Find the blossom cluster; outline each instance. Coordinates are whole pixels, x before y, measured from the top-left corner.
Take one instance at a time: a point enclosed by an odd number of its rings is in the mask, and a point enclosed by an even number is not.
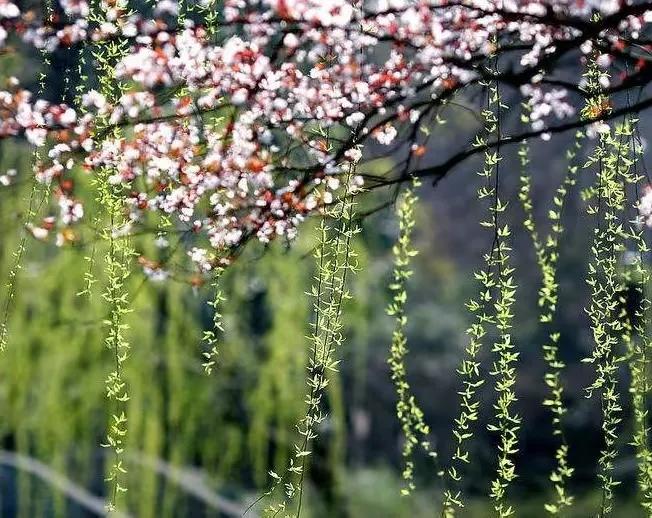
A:
[[[279,237],[292,240],[302,219],[321,210],[338,195],[343,164],[360,159],[359,145],[368,139],[384,147],[400,141],[402,127],[415,124],[445,98],[500,72],[492,65],[495,53],[506,52],[523,95],[529,102],[534,130],[544,130],[551,119],[574,116],[577,103],[561,81],[552,81],[555,61],[571,51],[584,55],[596,51],[588,29],[597,14],[609,22],[601,32],[600,63],[605,69],[605,89],[628,79],[608,73],[619,59],[628,59],[652,12],[627,1],[547,0],[383,0],[352,2],[345,0],[225,0],[217,20],[209,16],[210,0],[198,3],[193,12],[171,0],[160,1],[149,13],[129,10],[126,0],[103,0],[93,9],[86,0],[61,0],[51,13],[22,12],[12,0],[0,0],[0,52],[12,45],[31,46],[48,53],[63,48],[100,52],[105,42],[121,41],[125,50],[112,67],[113,80],[124,85],[118,98],[109,98],[106,92],[88,90],[69,105],[40,101],[13,80],[0,94],[0,138],[24,136],[31,144],[48,149],[36,165],[36,178],[53,188],[60,214],[39,229],[67,228],[83,218],[83,201],[75,198],[75,175],[107,172],[108,182],[123,193],[129,225],[121,232],[131,232],[152,215],[160,215],[207,239],[188,253],[201,271],[209,270],[220,255],[253,237],[265,243]],[[425,147],[409,141],[413,153],[424,154]],[[50,233],[39,230],[33,233],[45,239]],[[569,82],[581,89],[581,77]],[[634,74],[646,65],[637,61]]]
[[[652,186],[647,185],[638,203],[639,219],[640,223],[647,225],[648,227],[652,227]]]

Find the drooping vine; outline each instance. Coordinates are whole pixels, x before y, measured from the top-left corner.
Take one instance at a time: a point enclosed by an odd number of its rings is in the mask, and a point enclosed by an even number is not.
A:
[[[109,485],[109,496],[107,506],[109,512],[117,511],[117,502],[120,494],[128,490],[123,480],[127,472],[125,460],[125,447],[127,431],[127,403],[129,399],[129,392],[124,373],[125,363],[128,359],[130,346],[126,333],[128,326],[124,319],[130,311],[128,288],[128,280],[131,274],[132,259],[135,254],[128,235],[124,206],[123,187],[110,181],[115,171],[108,165],[99,169],[93,183],[97,193],[98,206],[106,212],[107,226],[100,231],[101,238],[108,248],[104,262],[104,273],[107,281],[102,296],[108,306],[108,316],[104,322],[107,328],[105,344],[113,357],[113,368],[105,379],[106,394],[112,405],[105,441],[102,446],[111,450],[113,457],[107,469],[106,481]],[[91,53],[97,68],[101,93],[111,102],[118,101],[127,86],[115,77],[115,65],[128,51],[128,44],[122,37],[96,43]],[[109,17],[127,18],[130,14],[126,0],[119,0],[111,5],[103,2],[93,6],[88,21],[100,25]],[[99,116],[97,135],[99,141],[109,136],[118,138],[121,130],[103,116]]]
[[[484,340],[488,332],[488,327],[495,322],[492,310],[493,294],[496,285],[493,264],[496,242],[494,238],[490,250],[484,257],[484,269],[474,273],[474,277],[481,285],[478,299],[472,299],[465,305],[475,320],[465,332],[470,338],[465,351],[465,355],[457,372],[461,376],[462,389],[459,393],[460,397],[460,413],[454,422],[453,433],[455,444],[451,461],[447,469],[447,477],[453,482],[449,486],[457,485],[459,490],[455,491],[450,487],[445,489],[441,515],[447,518],[454,517],[457,509],[464,507],[464,501],[460,485],[463,479],[462,466],[470,464],[470,453],[467,444],[474,434],[474,425],[479,417],[480,403],[478,392],[485,382],[480,370],[481,366],[479,355],[484,345]],[[477,199],[484,200],[492,195],[491,187],[483,185],[477,189]],[[474,145],[481,146],[486,141],[478,136]],[[488,159],[488,153],[485,153],[485,163]]]
[[[8,344],[9,334],[9,322],[12,306],[16,293],[19,272],[22,267],[22,263],[24,255],[27,249],[27,238],[24,234],[20,240],[15,251],[13,253],[13,262],[8,274],[8,278],[5,287],[6,289],[2,315],[2,320],[0,323],[0,352],[4,352]],[[31,189],[27,199],[27,213],[28,221],[32,221],[37,214],[35,204],[39,188],[37,180],[33,180]]]
[[[467,330],[470,340],[458,372],[462,380],[463,388],[460,394],[460,414],[455,420],[453,430],[455,449],[446,473],[451,482],[450,486],[458,486],[457,491],[448,486],[444,491],[442,516],[449,517],[455,516],[457,509],[465,507],[460,486],[463,476],[460,468],[471,461],[467,444],[474,434],[473,425],[479,418],[480,402],[478,392],[485,382],[481,369],[480,353],[488,334],[495,328],[498,336],[491,350],[496,356],[489,373],[496,378],[495,387],[498,396],[494,406],[496,422],[489,425],[489,430],[498,434],[499,452],[496,477],[491,484],[490,495],[494,503],[494,509],[499,516],[510,516],[514,511],[506,502],[506,489],[516,476],[513,457],[517,450],[517,434],[520,427],[520,417],[514,412],[516,372],[515,363],[518,357],[510,330],[513,317],[512,307],[515,301],[516,286],[513,277],[514,270],[510,263],[510,250],[509,242],[511,231],[508,224],[501,221],[508,205],[499,198],[499,180],[500,148],[493,152],[487,145],[491,137],[501,140],[500,111],[506,108],[501,99],[499,89],[495,83],[486,81],[487,105],[482,114],[484,122],[484,135],[476,137],[475,146],[485,148],[483,169],[478,173],[484,183],[476,190],[479,201],[491,201],[486,218],[480,225],[492,232],[492,242],[490,250],[484,257],[484,268],[473,275],[480,284],[479,298],[468,301],[467,307],[475,320]]]
[[[544,504],[546,511],[553,515],[562,513],[564,509],[572,505],[573,499],[568,493],[567,484],[574,470],[568,463],[568,445],[562,423],[563,416],[568,412],[563,400],[564,388],[561,378],[565,365],[559,355],[559,345],[560,333],[553,327],[558,304],[559,290],[557,279],[557,265],[559,257],[559,240],[563,232],[562,215],[566,199],[572,187],[576,184],[579,167],[577,159],[584,133],[577,131],[573,145],[565,152],[568,163],[566,176],[553,196],[553,206],[548,212],[549,232],[542,241],[536,226],[534,218],[530,176],[527,171],[529,162],[529,145],[525,142],[519,147],[519,156],[523,173],[520,179],[521,185],[519,196],[525,215],[524,226],[530,235],[541,275],[541,286],[539,290],[538,305],[540,310],[539,322],[546,327],[547,341],[542,345],[543,357],[548,367],[543,379],[549,391],[543,403],[552,413],[552,434],[560,440],[555,453],[556,466],[549,476],[554,488],[555,501]],[[528,123],[528,105],[524,109],[524,117]]]
[[[327,417],[323,407],[324,392],[329,382],[328,371],[335,371],[339,362],[336,353],[344,342],[342,315],[343,302],[349,298],[346,278],[357,270],[356,253],[352,247],[352,242],[359,229],[355,223],[355,204],[353,192],[356,163],[352,161],[346,166],[346,172],[342,177],[342,191],[337,201],[325,208],[325,217],[320,220],[314,255],[316,266],[313,285],[309,294],[312,298],[314,315],[309,338],[311,346],[307,369],[307,393],[305,399],[307,407],[305,414],[296,426],[301,440],[294,448],[294,453],[282,475],[270,471],[273,482],[271,488],[263,496],[272,496],[280,486],[284,489],[284,495],[282,501],[268,505],[265,510],[266,514],[274,516],[283,513],[292,512],[298,518],[301,513],[307,464],[311,451],[311,444],[318,436],[318,429]]]
[[[13,303],[18,285],[18,277],[27,248],[27,233],[24,232],[13,254],[13,263],[8,273],[8,277],[5,286],[6,290],[0,324],[0,353],[6,350],[9,338],[9,323]],[[31,180],[31,188],[26,200],[27,206],[25,224],[26,231],[31,228],[39,209],[47,200],[49,196],[49,189],[41,186],[35,175]],[[51,65],[51,58],[47,49],[41,49],[40,53],[42,69],[38,76],[38,94],[42,96],[46,88],[46,80],[48,76],[48,70]],[[45,17],[48,23],[52,22],[55,15],[51,0],[46,0],[43,5]],[[34,149],[32,168],[34,169],[41,159],[43,150],[39,147]],[[37,200],[41,193],[41,201]]]
[[[650,315],[652,308],[649,293],[649,284],[652,279],[649,269],[645,264],[645,258],[649,255],[651,250],[645,237],[642,204],[642,200],[635,205],[640,212],[630,225],[630,235],[635,249],[627,255],[623,282],[634,296],[624,299],[626,333],[623,337],[627,349],[628,363],[631,379],[629,391],[631,395],[634,425],[632,444],[635,448],[638,470],[638,483],[642,506],[648,514],[652,515],[652,453],[650,445],[649,408],[649,395],[652,388],[649,378],[650,362],[649,352],[652,345],[649,335],[651,322]],[[637,166],[643,153],[643,149],[638,130],[638,119],[632,117],[628,126],[622,129],[627,131],[630,144],[631,165],[638,181],[646,177],[639,174]],[[639,199],[638,183],[635,183],[635,192],[637,200]]]
[[[650,364],[649,351],[652,346],[649,337],[651,303],[648,294],[648,287],[650,280],[650,272],[644,265],[644,258],[651,251],[639,226],[633,225],[631,229],[631,235],[636,246],[636,251],[629,254],[629,260],[625,267],[623,282],[634,295],[624,298],[621,312],[625,327],[623,337],[631,380],[629,389],[633,416],[633,435],[631,443],[636,452],[639,491],[641,496],[641,505],[649,515],[652,511],[652,453],[650,449],[650,436],[648,400],[650,389],[649,372]]]
[[[629,145],[626,135],[632,132],[627,121],[612,133],[611,127],[603,122],[597,124],[598,142],[584,167],[597,170],[597,184],[585,191],[585,198],[592,201],[587,206],[588,213],[599,218],[595,229],[587,279],[591,292],[591,299],[586,311],[590,320],[594,344],[592,355],[583,360],[595,366],[595,379],[587,389],[587,397],[599,392],[602,417],[603,444],[598,461],[602,497],[600,505],[599,516],[605,516],[613,511],[614,488],[621,483],[614,478],[614,463],[618,453],[617,442],[622,410],[618,385],[618,370],[625,357],[618,347],[626,330],[620,315],[619,305],[624,295],[625,288],[619,272],[619,259],[625,251],[625,243],[629,236],[625,225],[624,216],[627,200],[625,185],[637,182],[631,171],[631,162],[627,157]],[[583,111],[583,116],[594,119],[610,109],[610,102],[600,83],[600,79],[603,74],[593,59],[586,73],[586,89],[590,96]]]
[[[106,347],[114,353],[114,367],[105,380],[107,397],[114,403],[114,409],[111,415],[104,446],[110,448],[114,454],[114,460],[108,471],[107,481],[111,483],[110,500],[108,506],[108,511],[114,511],[118,494],[127,490],[121,481],[126,471],[124,460],[124,447],[127,428],[126,404],[129,399],[129,394],[124,375],[124,364],[128,357],[130,345],[124,333],[128,327],[124,320],[125,316],[130,312],[126,289],[126,284],[131,272],[130,264],[133,251],[125,240],[121,241],[112,236],[122,208],[110,190],[102,193],[100,198],[110,212],[110,228],[103,233],[109,242],[109,251],[106,256],[104,268],[107,279],[107,284],[103,297],[109,306],[109,318],[105,321],[108,330],[105,340]]]
[[[396,210],[399,227],[399,236],[393,247],[394,266],[392,283],[390,285],[393,295],[387,310],[387,314],[395,318],[395,323],[388,362],[390,366],[391,376],[398,398],[396,405],[396,410],[403,434],[403,480],[405,485],[402,490],[402,495],[408,495],[415,489],[413,453],[416,446],[420,445],[431,458],[436,459],[437,455],[429,441],[430,428],[425,422],[423,412],[416,401],[407,378],[405,359],[408,351],[406,331],[408,321],[405,309],[407,298],[406,282],[413,275],[410,267],[411,259],[418,253],[412,246],[412,234],[416,223],[414,212],[418,197],[416,191],[420,185],[419,179],[414,178],[410,186],[402,194],[397,204]]]
[[[218,266],[216,270],[213,274],[213,280],[211,284],[214,293],[213,298],[208,303],[213,312],[212,320],[213,328],[203,331],[202,341],[205,349],[202,353],[204,360],[202,364],[206,374],[210,375],[219,357],[219,334],[224,331],[222,320],[221,305],[225,300],[224,294],[220,286],[220,278],[224,271],[224,268]]]
[[[493,343],[492,351],[496,356],[489,373],[497,378],[493,387],[497,393],[497,400],[494,406],[496,423],[488,425],[488,429],[497,433],[499,437],[497,474],[491,484],[490,496],[494,501],[494,509],[500,518],[514,515],[514,510],[506,501],[506,491],[510,484],[516,477],[515,465],[513,459],[518,450],[518,432],[520,428],[521,419],[512,408],[517,399],[514,388],[516,383],[516,364],[519,354],[515,349],[511,331],[514,316],[512,308],[515,302],[516,287],[513,275],[515,269],[511,266],[509,241],[511,234],[509,225],[501,221],[508,205],[501,200],[499,190],[500,184],[499,171],[501,159],[499,148],[496,152],[485,152],[485,164],[482,175],[488,182],[493,179],[494,183],[489,192],[493,199],[493,205],[489,208],[492,215],[491,219],[483,223],[493,230],[496,247],[493,262],[497,270],[495,310],[495,325],[499,339]],[[502,140],[501,123],[501,110],[507,108],[502,102],[498,84],[488,83],[488,106],[483,113],[487,135],[494,135],[497,141]]]

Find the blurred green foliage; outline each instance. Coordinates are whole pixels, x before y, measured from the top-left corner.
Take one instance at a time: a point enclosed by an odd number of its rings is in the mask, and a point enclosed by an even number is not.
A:
[[[130,389],[126,508],[136,517],[220,516],[220,512],[184,487],[179,478],[217,494],[242,507],[269,485],[268,470],[284,467],[297,436],[295,426],[304,410],[305,373],[311,304],[305,293],[313,273],[310,255],[313,231],[307,222],[296,246],[251,247],[227,272],[222,283],[227,299],[223,309],[225,326],[218,365],[208,378],[201,367],[201,334],[212,322],[210,289],[173,280],[159,285],[134,274],[129,287],[133,312],[129,315],[131,350],[126,376]],[[61,249],[29,238],[11,314],[9,347],[0,361],[0,447],[36,458],[94,495],[103,495],[106,460],[101,444],[110,415],[103,381],[111,368],[112,354],[103,346],[105,309],[100,294],[106,281],[95,267],[98,282],[89,295],[80,295],[89,267],[88,256],[99,258],[106,252],[91,225],[76,244]],[[364,232],[355,244],[363,268],[352,283],[353,300],[345,308],[347,341],[339,372],[331,381],[326,406],[330,416],[322,428],[311,464],[306,516],[434,517],[441,493],[426,459],[416,459],[417,491],[409,498],[400,497],[400,429],[394,412],[395,398],[386,363],[393,322],[382,311],[390,297],[391,249],[398,229],[386,210],[364,219]],[[409,282],[408,377],[432,429],[436,447],[446,459],[452,446],[450,431],[459,389],[455,369],[463,352],[468,316],[462,307],[475,288],[469,273],[486,244],[473,233],[478,221],[467,192],[470,173],[432,193],[426,189],[417,217],[415,273]],[[524,418],[515,495],[521,516],[541,516],[554,451],[548,415],[540,404],[546,394],[539,345],[545,338],[536,324],[536,270],[529,252],[518,252],[515,259],[523,266],[518,284],[524,288],[514,336],[522,355],[517,389],[519,409]],[[599,505],[595,484],[595,467],[599,443],[599,409],[594,401],[585,401],[582,389],[591,372],[580,365],[567,374],[571,462],[577,469],[571,486],[578,499],[567,518],[592,516]],[[571,365],[586,353],[588,346],[582,309],[584,264],[587,242],[575,195],[568,211],[570,238],[564,239],[560,261],[562,356]],[[32,149],[9,140],[0,146],[0,173],[12,167],[19,171],[16,183],[0,191],[0,301],[23,232],[31,182]],[[76,502],[27,472],[0,464],[0,517],[88,516]],[[472,501],[464,516],[486,517],[491,506],[485,497],[494,467],[493,438],[482,430],[490,417],[484,413],[472,448],[475,461],[467,478]],[[628,424],[617,444],[622,456],[616,472],[625,483],[618,490],[615,517],[642,516],[633,498],[635,471]],[[7,57],[1,74],[27,70],[35,65]],[[136,249],[162,261],[166,254],[137,239]],[[360,212],[370,211],[382,204],[383,196],[371,192]],[[40,218],[56,209],[36,191]],[[528,235],[516,232],[514,251],[530,250],[521,244]],[[534,193],[535,201],[549,197],[545,187]],[[485,408],[491,408],[491,391],[482,394]],[[546,168],[564,170],[553,162],[545,156]],[[450,132],[444,147],[457,137],[454,127]]]

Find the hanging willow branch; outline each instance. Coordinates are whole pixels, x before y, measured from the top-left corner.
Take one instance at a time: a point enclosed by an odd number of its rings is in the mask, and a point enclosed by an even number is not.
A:
[[[328,371],[336,371],[339,361],[334,355],[344,342],[342,331],[342,302],[350,297],[346,285],[348,273],[357,270],[356,254],[352,247],[352,239],[360,230],[354,223],[355,213],[355,205],[350,190],[355,169],[353,162],[349,167],[345,180],[344,191],[340,200],[327,214],[334,222],[330,223],[322,218],[319,231],[319,244],[314,255],[318,265],[317,284],[310,293],[314,299],[315,320],[311,337],[312,356],[308,368],[308,382],[309,392],[307,400],[308,410],[298,429],[303,439],[301,446],[297,447],[295,455],[295,464],[298,468],[298,483],[295,488],[299,493],[299,500],[296,517],[300,516],[307,456],[310,454],[309,445],[317,436],[317,428],[325,418],[321,406],[321,400],[328,383]],[[290,485],[286,493],[290,498],[293,490]]]
[[[510,331],[513,318],[512,307],[515,301],[516,286],[513,277],[514,270],[510,263],[510,248],[508,242],[512,233],[509,226],[500,221],[507,208],[507,204],[502,202],[499,195],[499,179],[500,149],[493,150],[485,145],[490,137],[501,138],[500,112],[507,107],[502,103],[497,85],[491,82],[482,84],[487,90],[487,106],[482,113],[484,124],[484,136],[476,138],[475,147],[484,148],[484,168],[478,173],[484,184],[476,191],[479,201],[491,200],[487,215],[480,225],[492,233],[493,239],[490,251],[484,257],[484,269],[474,274],[481,285],[478,299],[469,300],[467,307],[476,320],[467,331],[470,338],[465,357],[458,371],[462,379],[461,410],[455,421],[453,433],[456,444],[451,461],[446,473],[451,485],[444,490],[442,513],[446,518],[455,516],[457,510],[465,506],[460,485],[463,477],[460,467],[471,462],[467,442],[474,436],[473,425],[478,419],[480,406],[477,392],[485,381],[480,372],[481,363],[478,357],[490,328],[495,327],[499,337],[491,347],[495,357],[490,373],[496,378],[495,387],[498,397],[495,406],[495,423],[489,425],[489,430],[497,433],[499,437],[497,473],[491,485],[490,493],[496,513],[500,516],[510,516],[514,511],[506,502],[506,489],[516,476],[513,456],[517,451],[517,436],[521,419],[512,409],[516,398],[514,387],[516,380],[516,362],[518,358]],[[455,491],[452,486],[460,488]]]
[[[301,438],[300,443],[295,445],[295,451],[282,475],[269,471],[273,482],[271,488],[248,507],[247,511],[263,498],[274,495],[281,486],[285,492],[282,501],[268,505],[265,510],[265,515],[276,516],[294,509],[293,516],[299,517],[302,509],[304,482],[311,445],[318,436],[318,428],[328,416],[324,411],[322,399],[329,382],[329,371],[336,372],[338,363],[337,352],[344,343],[342,309],[344,301],[350,298],[347,287],[347,277],[358,270],[356,255],[352,247],[353,238],[360,231],[355,222],[355,209],[354,194],[352,189],[356,166],[355,162],[350,162],[343,178],[343,189],[337,202],[327,207],[318,227],[317,245],[314,249],[316,268],[314,283],[309,294],[313,300],[314,319],[311,325],[312,332],[309,337],[311,348],[307,377],[306,412],[296,427]]]
[[[599,127],[599,142],[584,167],[597,169],[597,185],[587,191],[585,196],[596,201],[588,206],[588,213],[599,217],[595,230],[587,282],[591,290],[591,298],[587,313],[590,319],[594,343],[594,348],[591,356],[583,360],[594,365],[596,373],[595,381],[586,389],[588,398],[597,391],[601,397],[603,444],[598,461],[602,496],[599,516],[609,515],[613,509],[613,490],[620,482],[613,477],[614,463],[617,456],[617,442],[622,410],[618,385],[619,364],[625,359],[618,347],[627,330],[619,307],[625,295],[625,287],[618,270],[619,259],[625,251],[625,243],[629,236],[624,223],[625,209],[627,201],[625,186],[637,182],[637,177],[630,170],[633,162],[628,158],[629,136],[633,133],[629,123],[625,123],[612,134],[611,128],[605,124]],[[591,95],[583,114],[589,114],[609,106],[609,100],[602,92],[599,82],[601,72],[593,61],[586,74],[587,89]]]
[[[214,294],[213,299],[208,302],[213,312],[212,322],[213,328],[203,332],[202,340],[206,349],[202,354],[204,358],[202,365],[207,375],[210,375],[219,357],[219,334],[224,331],[222,319],[221,305],[226,299],[220,285],[220,279],[225,269],[218,267],[213,275],[213,281],[211,284]]]
[[[568,162],[567,173],[562,183],[557,189],[553,198],[553,206],[548,212],[548,222],[551,229],[542,243],[535,224],[531,194],[531,181],[527,170],[529,163],[529,145],[524,140],[518,152],[523,171],[519,196],[525,215],[524,226],[530,235],[532,241],[541,275],[538,303],[540,309],[539,322],[546,327],[548,339],[542,346],[543,354],[547,367],[544,379],[549,392],[543,403],[552,413],[553,434],[560,442],[555,452],[556,465],[549,477],[554,486],[555,501],[544,504],[546,511],[553,515],[561,514],[564,509],[572,505],[573,499],[568,493],[567,483],[574,470],[568,463],[568,445],[562,425],[562,420],[567,411],[563,400],[564,388],[561,376],[565,366],[559,355],[559,345],[560,333],[556,331],[553,325],[558,303],[557,265],[559,257],[559,239],[564,230],[561,220],[564,205],[571,188],[576,184],[579,167],[576,161],[584,134],[578,131],[573,144],[566,154]],[[525,106],[524,120],[528,121],[529,106]]]
[[[625,309],[632,309],[633,314],[626,312],[627,333],[623,337],[626,347],[631,380],[630,390],[634,421],[634,428],[632,444],[635,448],[638,468],[638,482],[641,506],[645,509],[648,515],[652,515],[652,452],[650,448],[650,435],[648,401],[651,388],[649,378],[650,360],[649,351],[652,346],[650,339],[650,314],[652,303],[649,297],[649,284],[652,279],[649,269],[644,263],[644,259],[651,251],[644,234],[644,223],[638,218],[630,226],[630,233],[636,252],[629,255],[629,260],[625,271],[624,280],[625,286],[634,286],[635,302],[633,309],[626,305]],[[641,143],[637,136],[638,120],[631,118],[630,124],[633,131],[629,138],[634,171],[643,152]],[[636,175],[637,182],[643,179]],[[638,199],[638,188],[636,192]]]
[[[648,286],[651,279],[649,269],[644,266],[642,258],[651,251],[640,229],[633,227],[630,231],[637,248],[631,259],[633,264],[627,265],[624,277],[625,286],[633,286],[638,300],[632,316],[624,310],[625,333],[623,337],[631,380],[630,391],[633,414],[633,436],[631,444],[635,446],[638,472],[637,477],[642,507],[647,511],[648,515],[652,514],[652,453],[650,449],[650,435],[648,401],[650,386],[648,375],[650,365],[649,350],[652,345],[649,338],[651,301],[648,296]],[[625,310],[629,309],[625,304]]]
[[[418,253],[412,246],[412,235],[415,224],[414,210],[418,199],[416,191],[420,185],[419,179],[413,179],[411,186],[404,191],[398,202],[396,211],[399,227],[399,236],[393,248],[394,263],[393,282],[389,285],[394,295],[387,309],[387,314],[395,318],[395,323],[388,362],[390,366],[391,376],[397,395],[396,411],[404,437],[402,454],[404,462],[403,475],[405,486],[401,491],[403,495],[408,495],[415,489],[413,453],[415,446],[420,445],[431,458],[436,459],[437,455],[428,439],[430,428],[425,422],[423,412],[417,403],[406,376],[405,359],[408,351],[406,334],[407,318],[405,307],[407,300],[406,282],[413,275],[410,267],[411,259]]]
[[[124,374],[124,366],[129,354],[130,345],[126,337],[128,326],[124,320],[130,311],[127,283],[131,272],[131,261],[135,253],[128,238],[121,238],[127,223],[124,213],[124,198],[121,186],[111,184],[110,177],[115,171],[105,167],[100,170],[94,183],[97,193],[98,206],[106,211],[109,227],[102,230],[101,235],[108,247],[104,265],[107,285],[102,295],[109,307],[109,316],[104,322],[108,329],[105,341],[106,347],[112,352],[114,365],[105,382],[107,396],[113,407],[110,415],[106,439],[102,446],[113,451],[113,459],[108,468],[106,480],[109,484],[109,500],[106,507],[109,512],[116,511],[118,495],[128,490],[123,481],[127,471],[124,459],[127,430],[127,419],[126,410],[129,394]],[[128,51],[128,42],[118,39],[108,41],[99,42],[92,52],[97,68],[101,93],[111,100],[118,100],[125,90],[125,84],[115,79],[115,65]],[[89,16],[90,21],[100,24],[106,19],[106,5],[94,6]],[[128,17],[129,13],[125,0],[120,0],[122,16]],[[106,134],[117,139],[121,130],[115,127]],[[100,120],[98,135],[103,135],[102,127],[110,121]]]
[[[512,457],[517,453],[518,437],[521,419],[513,410],[513,405],[517,400],[514,388],[516,381],[516,364],[519,354],[515,349],[511,333],[513,317],[512,307],[515,302],[516,287],[513,276],[514,269],[511,265],[509,240],[511,235],[510,226],[500,221],[509,206],[501,200],[499,190],[499,170],[501,158],[499,149],[494,152],[485,154],[485,165],[482,175],[489,183],[493,178],[494,183],[487,193],[495,200],[490,210],[492,218],[482,223],[493,231],[496,244],[496,254],[491,260],[497,270],[496,297],[494,306],[495,314],[495,326],[498,333],[498,340],[493,344],[492,351],[495,357],[490,374],[496,378],[494,388],[498,396],[494,406],[496,423],[488,425],[489,431],[496,432],[499,436],[497,473],[491,484],[490,496],[494,501],[494,509],[500,518],[514,515],[514,510],[506,501],[508,485],[516,478],[515,465]],[[488,83],[488,108],[483,112],[486,133],[501,138],[501,110],[508,108],[502,102],[498,86],[494,83]]]
[[[8,280],[5,286],[6,291],[3,310],[0,325],[0,352],[4,352],[8,344],[9,336],[9,322],[18,284],[18,275],[22,267],[23,259],[27,250],[27,234],[23,231],[16,249],[13,253],[14,261],[8,273]],[[43,188],[35,175],[31,180],[31,188],[27,199],[26,228],[30,229],[40,207],[47,202],[50,192],[50,188]],[[44,94],[46,87],[47,72],[51,63],[49,52],[45,49],[41,49],[40,53],[43,69],[39,74],[39,86],[37,92],[40,97]],[[46,19],[51,22],[55,16],[51,0],[45,0],[44,5]],[[36,147],[32,160],[32,168],[42,159],[42,147]],[[37,204],[37,199],[40,191],[43,191],[42,199]]]

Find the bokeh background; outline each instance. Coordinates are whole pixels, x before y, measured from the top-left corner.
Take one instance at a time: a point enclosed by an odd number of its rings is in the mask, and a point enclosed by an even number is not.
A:
[[[202,371],[200,346],[202,331],[211,327],[210,288],[185,283],[186,275],[160,284],[143,278],[137,266],[130,282],[131,306],[129,337],[132,345],[126,376],[129,385],[126,511],[137,517],[236,516],[269,484],[268,470],[284,467],[297,436],[294,425],[304,411],[305,375],[311,307],[306,293],[312,278],[313,223],[307,222],[293,247],[250,245],[224,277],[224,332],[219,365],[210,377]],[[73,245],[61,248],[28,238],[11,315],[9,348],[0,358],[0,517],[91,517],[104,492],[105,449],[101,448],[109,413],[103,387],[113,355],[103,344],[106,307],[101,297],[104,280],[98,267],[91,296],[81,295],[91,256],[101,266],[103,244],[94,239],[93,218],[88,218],[87,229]],[[344,311],[346,338],[339,373],[333,374],[325,403],[330,415],[320,430],[307,482],[306,517],[434,517],[439,496],[436,471],[428,459],[417,457],[417,490],[412,497],[401,497],[401,440],[387,358],[393,322],[385,313],[392,270],[391,248],[398,231],[391,206],[360,219],[362,231],[355,243],[362,269],[351,281],[352,296]],[[472,274],[490,245],[490,236],[479,227],[483,209],[475,200],[478,163],[468,161],[434,187],[426,180],[421,189],[413,277],[409,283],[409,378],[443,460],[450,454],[452,421],[457,411],[457,366],[463,354],[469,317],[463,305],[477,290]],[[596,478],[597,453],[601,446],[599,400],[586,398],[584,388],[591,379],[591,366],[579,362],[593,347],[584,308],[588,292],[584,281],[591,232],[578,191],[591,180],[585,171],[564,212],[559,275],[561,290],[558,318],[569,412],[565,421],[574,475],[570,485],[578,503],[567,517],[593,516],[599,501]],[[510,203],[519,290],[514,333],[519,352],[518,408],[523,419],[513,495],[522,516],[543,516],[556,445],[551,435],[550,415],[541,404],[546,394],[541,346],[546,336],[538,327],[536,297],[539,275],[517,200],[519,170],[514,149],[506,151],[501,190]],[[17,169],[16,182],[0,189],[0,301],[7,295],[5,287],[25,226],[34,151],[20,141],[0,142],[0,172]],[[14,74],[35,91],[40,70],[46,74],[44,96],[55,101],[74,96],[76,61],[74,54],[62,50],[44,66],[38,55],[3,55],[0,81]],[[482,389],[483,409],[471,452],[474,458],[467,480],[471,500],[466,517],[489,516],[487,492],[495,467],[494,436],[485,430],[492,412],[492,388],[490,382]],[[572,134],[532,143],[535,212],[543,222],[554,191],[566,172],[565,150],[574,143]],[[632,447],[626,370],[622,369],[624,414],[616,472],[621,481],[615,517],[643,516],[634,500],[636,468]],[[446,126],[437,128],[424,162],[437,163],[452,149],[471,142],[479,124],[472,110],[449,110]],[[185,237],[170,236],[170,249],[160,252],[146,236],[134,240],[137,251],[166,260],[175,247],[183,248]],[[374,190],[359,201],[361,214],[381,205],[395,193],[390,190]],[[368,172],[384,171],[399,159],[391,154],[364,166]],[[506,115],[507,132],[518,123],[518,109]],[[50,209],[46,200],[36,207],[43,217]],[[91,188],[80,172],[79,189]],[[517,106],[517,98],[506,93],[508,105]],[[482,354],[486,367],[491,361],[488,347]]]

